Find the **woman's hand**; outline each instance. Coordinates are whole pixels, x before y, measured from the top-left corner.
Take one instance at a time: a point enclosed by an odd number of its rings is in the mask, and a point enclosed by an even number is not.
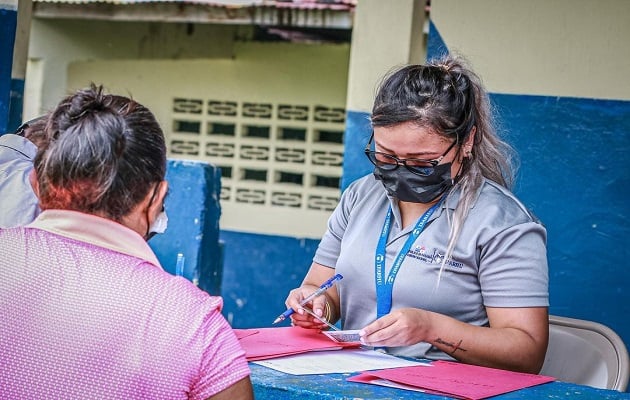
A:
[[[377,347],[386,347],[409,346],[426,340],[431,324],[431,313],[421,309],[409,308],[401,308],[393,311],[361,329],[359,333],[364,344]]]
[[[291,317],[293,325],[311,329],[327,329],[328,326],[303,310],[299,303],[317,290],[325,282],[333,277],[335,270],[317,263],[313,263],[310,268],[301,286],[291,291],[285,301],[286,306],[291,308],[296,311]],[[317,297],[304,306],[311,308],[315,314],[334,324],[339,317],[339,298],[337,287],[334,286],[321,295]]]
[[[300,303],[304,299],[320,288],[315,285],[305,284],[300,287],[292,290],[285,301],[286,306],[294,309],[296,312],[291,315],[292,325],[310,329],[318,329],[320,330],[328,328],[326,324],[304,311]],[[325,294],[315,298],[304,306],[310,307],[315,314],[327,320],[331,316],[326,314],[326,309],[330,310],[330,305],[326,306],[327,298]]]

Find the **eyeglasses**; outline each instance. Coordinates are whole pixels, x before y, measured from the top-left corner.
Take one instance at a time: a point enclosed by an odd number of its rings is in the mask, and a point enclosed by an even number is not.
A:
[[[373,132],[364,150],[367,157],[375,166],[381,169],[391,171],[397,169],[399,165],[404,165],[409,171],[417,175],[426,176],[433,174],[435,168],[444,158],[455,145],[457,141],[456,139],[438,159],[427,160],[412,158],[400,159],[393,155],[370,150],[370,147],[374,136]]]

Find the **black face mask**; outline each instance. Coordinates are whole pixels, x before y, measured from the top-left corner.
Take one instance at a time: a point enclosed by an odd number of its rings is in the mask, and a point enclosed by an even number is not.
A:
[[[432,174],[428,176],[421,176],[410,172],[407,168],[401,167],[391,170],[385,170],[375,167],[373,173],[376,178],[381,181],[387,192],[391,196],[405,202],[422,203],[430,203],[444,193],[453,186],[454,182],[451,176],[451,163],[436,165]]]

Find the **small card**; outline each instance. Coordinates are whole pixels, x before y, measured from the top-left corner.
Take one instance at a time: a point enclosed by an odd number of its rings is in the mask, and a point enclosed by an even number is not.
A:
[[[336,331],[323,331],[323,333],[331,339],[336,342],[343,343],[360,343],[360,339],[359,330],[338,330]]]

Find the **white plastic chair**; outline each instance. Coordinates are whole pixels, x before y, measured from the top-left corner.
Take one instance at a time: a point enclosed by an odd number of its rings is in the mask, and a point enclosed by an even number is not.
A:
[[[622,392],[626,390],[630,376],[630,364],[628,352],[622,340],[613,330],[606,326],[596,322],[550,315],[549,320],[549,343],[544,363],[540,374],[555,377],[561,381],[575,383],[605,389],[614,389]]]

